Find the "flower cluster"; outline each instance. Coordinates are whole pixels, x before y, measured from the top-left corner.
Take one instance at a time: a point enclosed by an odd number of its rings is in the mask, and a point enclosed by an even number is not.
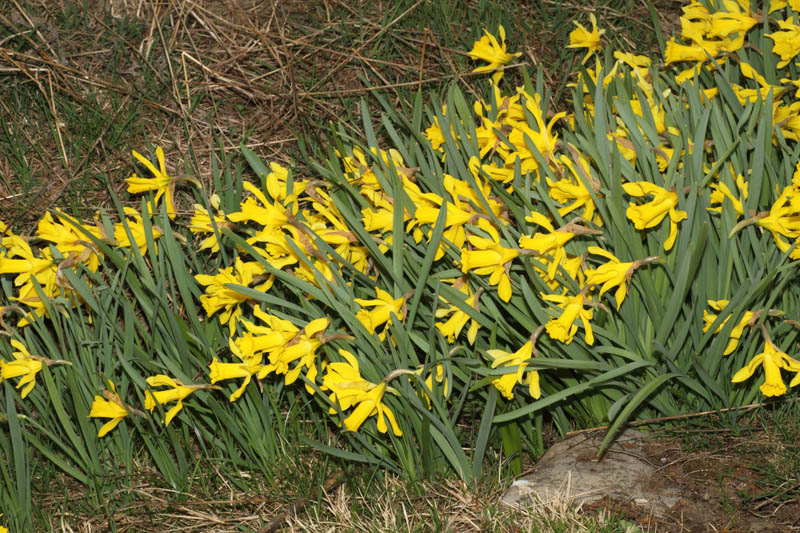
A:
[[[377,432],[403,436],[403,417],[395,414],[404,391],[413,390],[423,408],[449,401],[455,383],[478,367],[505,400],[541,398],[556,387],[537,358],[542,350],[617,349],[602,322],[620,316],[640,289],[641,272],[674,260],[679,249],[689,247],[692,207],[687,197],[702,197],[700,213],[712,220],[733,222],[730,237],[747,228],[764,232],[788,260],[800,259],[800,162],[789,183],[775,191],[768,208],[758,213],[754,199],[773,193],[749,182],[748,170],[722,160],[706,167],[703,184],[687,186],[674,178],[674,172],[710,152],[705,144],[688,138],[667,112],[684,106],[687,95],[709,104],[723,98],[741,105],[772,101],[773,142],[783,144],[800,139],[800,82],[767,76],[738,56],[748,32],[766,16],[752,11],[745,0],[721,0],[709,3],[693,2],[683,9],[680,35],[667,42],[662,72],[647,57],[617,51],[605,65],[598,56],[604,35],[592,14],[589,29],[577,22],[568,47],[587,50],[582,62],[589,65],[573,86],[584,107],[574,113],[554,112],[543,96],[524,86],[507,89],[503,73],[520,54],[508,52],[504,28],[484,33],[467,55],[480,63],[475,72],[493,73],[488,92],[469,106],[447,104],[432,111],[420,139],[426,140],[424,155],[398,149],[339,147],[337,180],[302,176],[275,162],[263,168],[261,185],[243,182],[244,198],[223,204],[218,192],[207,196],[194,178],[169,176],[162,148],[155,149],[156,164],[134,150],[133,156],[149,174],[127,178],[128,192],[151,196],[142,212],[124,207],[116,224],[101,214],[85,225],[60,212],[47,212],[33,236],[17,235],[0,223],[0,275],[10,275],[14,292],[3,312],[21,312],[18,328],[83,302],[68,280],[103,270],[109,248],[123,251],[127,257],[163,258],[159,239],[181,221],[195,239],[186,241],[218,267],[194,271],[189,280],[205,315],[200,320],[222,329],[224,342],[201,363],[209,383],[188,383],[161,372],[141,379],[144,412],[165,408],[163,423],[168,426],[188,402],[225,388],[229,403],[258,391],[248,385],[278,378],[288,387],[298,382],[351,432],[373,424]],[[724,356],[755,344],[747,336],[758,325],[765,347],[731,378],[735,384],[750,378],[760,366],[766,376],[760,392],[769,397],[786,393],[782,372],[795,373],[789,387],[800,384],[800,363],[779,349],[760,317],[778,315],[771,310],[734,310],[721,293],[703,314],[701,326],[709,337],[727,331]],[[625,165],[614,183],[601,180],[602,155],[577,144],[576,123],[593,121],[601,106],[616,118],[596,130],[616,149],[614,162]],[[0,360],[0,380],[17,379],[22,399],[30,394],[44,365],[60,363],[34,355],[15,337],[10,343],[13,360]],[[145,416],[122,398],[135,396],[124,382],[119,394],[112,382],[94,400],[89,417],[107,419],[98,434],[102,437],[132,414]],[[769,35],[781,74],[800,51],[798,28],[789,16]],[[496,308],[532,311],[524,329],[498,332],[485,313]],[[416,286],[405,285],[404,249],[420,252],[432,274]],[[728,89],[695,87],[700,77],[724,67],[738,74]],[[631,98],[613,103],[595,101],[595,87],[631,86]],[[178,185],[194,184],[203,202],[184,212]],[[303,287],[302,301],[281,307],[285,283]],[[468,345],[480,359],[460,369],[453,354]],[[424,314],[418,306],[427,305],[426,332],[397,331]],[[371,361],[358,339],[393,356]],[[453,147],[469,147],[469,156],[454,163]],[[611,228],[630,236],[631,243],[613,242]],[[770,14],[797,7],[772,0]],[[661,82],[674,64],[679,67],[667,89]],[[403,376],[411,385],[391,387],[388,383]],[[645,162],[642,153],[656,154]]]

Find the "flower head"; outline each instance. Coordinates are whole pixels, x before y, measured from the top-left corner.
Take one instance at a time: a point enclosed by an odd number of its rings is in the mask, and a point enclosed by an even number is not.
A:
[[[147,383],[152,387],[170,387],[166,389],[153,392],[149,389],[145,391],[145,409],[151,412],[155,409],[156,404],[162,405],[175,401],[176,405],[169,409],[166,414],[164,423],[167,427],[174,417],[183,407],[182,400],[195,391],[210,387],[207,385],[185,385],[181,382],[162,374],[146,378]]]
[[[437,322],[435,326],[447,340],[451,344],[455,343],[456,339],[460,334],[467,322],[471,322],[467,332],[467,338],[470,344],[474,344],[477,333],[481,324],[456,305],[450,305],[447,307],[443,307],[436,310],[435,314],[436,318],[440,318],[449,317],[445,322]],[[475,293],[473,293],[467,281],[463,278],[459,278],[452,286],[466,296],[464,304],[473,308],[477,309],[479,294],[482,289]]]
[[[586,284],[602,284],[599,295],[601,296],[612,288],[616,286],[615,297],[618,311],[627,293],[634,270],[638,267],[638,262],[622,262],[611,253],[598,247],[591,246],[587,248],[589,253],[602,256],[608,259],[608,262],[594,269],[589,269],[585,271],[586,279]]]
[[[591,12],[590,19],[592,27],[591,31],[578,22],[574,22],[575,27],[569,35],[570,43],[566,48],[587,48],[587,52],[582,61],[582,65],[593,54],[601,50],[601,37],[605,34],[605,29],[598,30],[596,16]]]
[[[215,276],[202,274],[194,275],[197,282],[207,287],[204,295],[199,298],[208,316],[213,316],[218,310],[223,310],[219,317],[220,321],[233,327],[236,319],[241,313],[239,305],[247,300],[248,296],[227,286],[230,284],[248,286],[265,273],[261,264],[257,262],[244,262],[237,257],[233,266],[220,269]],[[272,284],[273,279],[270,275],[263,283],[255,288],[262,291],[268,290]]]
[[[684,211],[676,209],[678,202],[678,197],[676,193],[662,188],[649,182],[630,182],[622,185],[625,192],[631,196],[638,197],[650,195],[654,198],[646,203],[639,205],[631,203],[627,209],[626,216],[632,221],[638,230],[651,228],[657,225],[668,215],[670,219],[670,233],[664,244],[664,251],[671,250],[677,236],[677,223],[687,218],[688,214]]]
[[[571,343],[578,327],[574,322],[578,319],[582,321],[585,332],[585,342],[591,346],[594,341],[593,333],[590,322],[593,316],[593,308],[584,309],[585,301],[584,293],[581,293],[575,296],[553,294],[549,295],[545,294],[541,295],[542,299],[560,304],[561,313],[558,318],[554,318],[545,324],[545,329],[549,336],[554,339],[567,344]]]
[[[513,389],[516,384],[528,385],[529,394],[535,399],[541,398],[538,370],[532,370],[526,371],[527,364],[533,353],[533,341],[529,340],[515,352],[511,353],[495,349],[485,352],[493,359],[492,368],[517,366],[516,372],[504,374],[493,380],[492,383],[504,397],[511,401],[514,397]]]
[[[344,427],[349,431],[357,431],[368,417],[375,415],[377,419],[377,428],[382,434],[388,431],[387,420],[395,436],[402,436],[402,432],[396,421],[394,414],[382,401],[383,396],[387,389],[387,384],[383,382],[375,384],[364,379],[360,374],[358,362],[355,356],[346,350],[340,348],[339,353],[346,361],[328,364],[326,374],[323,379],[321,389],[331,391],[329,398],[332,403],[339,406],[343,412],[355,406],[351,414],[344,420]],[[329,412],[334,414],[338,411],[332,407]]]
[[[395,299],[386,291],[376,287],[377,299],[366,299],[356,298],[353,300],[363,308],[355,315],[364,326],[370,334],[374,334],[377,328],[385,324],[387,325],[378,333],[378,337],[383,341],[386,335],[386,331],[391,320],[391,315],[395,315],[398,320],[402,320],[405,315],[405,297]]]
[[[111,419],[101,427],[98,433],[98,439],[104,436],[118,425],[125,417],[129,416],[129,412],[116,390],[114,385],[110,380],[108,381],[109,389],[103,389],[103,397],[95,394],[89,417],[98,418],[107,418]]]
[[[728,355],[736,349],[743,333],[744,328],[750,323],[754,316],[754,313],[750,311],[745,311],[737,325],[731,331],[729,341],[722,355]],[[705,310],[703,312],[704,327],[703,331],[706,332],[716,320],[718,316]],[[728,304],[730,300],[708,300],[707,302],[710,307],[717,311],[722,311]],[[730,314],[717,328],[713,333],[718,334],[730,318]]]
[[[473,48],[469,53],[469,57],[474,60],[481,60],[490,63],[472,70],[477,73],[493,71],[509,63],[512,59],[521,55],[522,53],[508,54],[505,41],[506,34],[503,25],[498,26],[498,33],[500,37],[500,41],[486,30],[484,30],[484,34],[479,40],[475,42]],[[493,77],[496,83],[502,76],[502,71],[498,71]]]
[[[159,167],[158,169],[146,158],[134,149],[131,154],[143,165],[148,169],[153,176],[152,178],[143,178],[134,173],[131,177],[127,178],[128,187],[127,191],[134,194],[150,191],[156,191],[155,200],[157,203],[161,197],[164,196],[169,218],[174,218],[175,214],[175,208],[173,199],[175,179],[167,174],[163,149],[160,147],[156,147],[156,155]]]
[[[23,399],[31,392],[35,385],[36,374],[41,371],[43,362],[40,358],[32,356],[28,350],[22,343],[15,339],[11,339],[11,345],[18,349],[12,353],[14,360],[9,362],[0,360],[0,381],[19,377],[20,379],[17,385],[17,389],[23,388],[20,394]]]
[[[484,223],[484,219],[479,220],[479,226],[486,231],[489,237],[482,237],[475,235],[469,235],[468,240],[472,246],[471,250],[461,249],[461,271],[466,273],[472,270],[479,275],[489,275],[489,285],[498,285],[498,295],[502,301],[508,302],[512,294],[510,279],[508,274],[511,261],[521,254],[519,250],[506,248],[502,246],[498,232],[494,227]]]
[[[796,373],[791,383],[790,388],[800,383],[800,362],[790,357],[785,353],[776,348],[771,341],[766,339],[764,351],[758,354],[744,367],[735,374],[732,379],[733,383],[741,382],[752,376],[758,366],[762,366],[765,374],[765,381],[760,387],[761,392],[766,396],[776,396],[783,395],[787,390],[781,375],[781,369]]]

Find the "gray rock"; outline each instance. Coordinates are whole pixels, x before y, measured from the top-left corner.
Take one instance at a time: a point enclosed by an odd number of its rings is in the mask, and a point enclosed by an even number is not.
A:
[[[602,458],[598,459],[597,452],[604,436],[604,432],[594,432],[577,435],[553,445],[537,463],[533,472],[515,481],[502,498],[501,503],[508,506],[522,505],[534,499],[546,504],[555,498],[568,498],[577,506],[599,502],[609,498],[620,499],[643,507],[655,515],[661,515],[679,501],[681,491],[657,473],[657,469],[648,462],[642,432],[627,430],[620,435]]]

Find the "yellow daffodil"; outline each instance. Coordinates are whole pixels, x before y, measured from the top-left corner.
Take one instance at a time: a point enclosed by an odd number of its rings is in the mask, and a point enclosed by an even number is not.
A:
[[[288,169],[279,164],[274,162],[270,162],[270,171],[267,175],[266,180],[266,185],[267,191],[274,201],[286,204],[296,202],[298,197],[303,191],[306,185],[299,181],[293,181],[292,190],[288,191],[288,183],[289,173]]]
[[[472,71],[476,73],[491,72],[509,63],[512,59],[521,55],[521,53],[508,54],[505,41],[506,34],[503,26],[499,24],[498,29],[499,40],[485,29],[484,34],[479,40],[475,42],[472,49],[469,53],[469,57],[474,60],[480,60],[488,62],[490,64],[479,67]],[[502,76],[502,70],[493,75],[493,79],[496,84]]]
[[[668,191],[658,186],[648,182],[632,182],[621,185],[629,196],[638,197],[652,195],[654,199],[642,205],[630,204],[626,211],[627,218],[634,222],[636,229],[641,230],[656,227],[668,214],[670,219],[670,233],[664,244],[664,251],[671,250],[677,236],[677,224],[688,217],[686,212],[675,208],[678,203],[678,195],[674,192]]]
[[[571,159],[563,154],[557,161],[571,173],[571,178],[565,178],[555,181],[547,177],[548,194],[557,202],[564,204],[572,203],[558,209],[558,213],[562,217],[583,206],[582,218],[589,220],[602,227],[602,221],[599,216],[595,217],[596,207],[591,192],[599,195],[600,185],[598,180],[591,176],[589,162],[581,156],[579,162],[580,168],[577,168]],[[585,181],[592,188],[592,192],[586,187]]]
[[[288,215],[293,213],[294,208],[287,208],[277,200],[269,201],[261,190],[251,183],[246,181],[242,183],[244,189],[251,193],[254,197],[248,197],[245,201],[240,204],[241,210],[228,214],[228,220],[235,222],[253,222],[267,228],[273,229],[282,227],[288,223]]]
[[[723,200],[727,197],[738,216],[742,216],[744,213],[743,201],[747,199],[748,195],[748,184],[745,180],[743,175],[739,174],[736,177],[736,184],[741,194],[741,198],[735,197],[724,182],[719,181],[711,185],[711,191],[709,203],[712,207],[708,207],[707,210],[713,212],[721,213]]]
[[[548,233],[537,232],[532,236],[522,235],[519,240],[519,245],[523,249],[532,251],[541,256],[549,255],[550,261],[547,274],[549,280],[553,280],[558,270],[558,266],[566,259],[566,251],[564,247],[576,234],[562,228],[557,231],[543,214],[533,211],[525,220],[536,224],[548,230]]]
[[[122,222],[115,224],[114,229],[114,238],[118,246],[127,248],[135,245],[144,255],[147,248],[147,238],[142,216],[137,210],[125,206],[124,213],[126,216],[126,222],[129,233]],[[162,236],[162,231],[157,225],[151,225],[152,237],[154,241]]]
[[[616,286],[615,298],[618,311],[627,293],[634,272],[642,262],[641,261],[629,262],[622,262],[611,253],[598,247],[590,246],[587,250],[589,253],[602,256],[610,261],[594,269],[589,269],[585,271],[586,279],[586,284],[602,284],[599,295],[600,297],[612,288]]]
[[[505,160],[505,165],[513,168],[515,161],[519,158],[522,172],[536,171],[539,165],[536,155],[543,157],[547,160],[554,157],[558,140],[558,133],[553,133],[553,128],[556,122],[566,116],[566,112],[558,112],[546,123],[541,104],[541,97],[538,93],[532,96],[526,94],[525,107],[529,114],[534,120],[536,124],[536,130],[530,125],[526,117],[525,121],[511,123],[512,128],[508,135],[508,139],[515,150],[509,151],[498,145],[497,151]],[[528,144],[532,142],[535,148],[535,153]]]
[[[467,322],[471,322],[467,334],[467,341],[473,345],[481,324],[454,304],[449,306],[437,309],[435,313],[436,318],[450,317],[444,322],[436,322],[435,326],[447,340],[451,344],[455,343],[456,339],[460,334]],[[459,278],[452,286],[458,290],[466,296],[465,305],[478,309],[478,300],[481,289],[476,293],[473,293],[467,281],[463,278]],[[445,303],[446,300],[440,297]]]
[[[533,342],[529,340],[515,352],[511,353],[496,349],[491,349],[486,352],[492,359],[492,368],[503,367],[517,367],[516,372],[504,374],[494,379],[492,383],[505,398],[511,401],[514,397],[513,389],[516,384],[528,385],[528,391],[532,398],[537,399],[541,397],[538,370],[530,370],[526,372],[527,364],[533,353]]]
[[[510,300],[512,292],[509,275],[510,264],[513,259],[519,256],[521,250],[505,248],[500,243],[499,235],[496,229],[490,225],[483,223],[485,219],[480,219],[479,224],[489,236],[488,238],[475,235],[469,235],[468,240],[473,248],[469,250],[461,249],[461,270],[465,273],[472,271],[479,275],[489,275],[489,285],[498,285],[498,295],[502,301],[506,302]]]
[[[792,10],[800,12],[800,0],[770,0],[768,13],[771,13],[789,6]]]
[[[452,387],[445,375],[444,366],[442,363],[437,363],[431,371],[430,371],[425,379],[426,390],[422,391],[423,395],[427,402],[429,410],[432,406],[429,393],[434,391],[434,380],[440,385],[439,389],[442,395],[445,399],[449,398]],[[421,376],[426,367],[423,365],[418,368],[415,372],[416,374]]]
[[[36,374],[42,370],[42,359],[32,356],[26,347],[19,341],[15,339],[11,339],[10,344],[18,350],[11,352],[15,360],[8,362],[0,359],[0,381],[16,378],[21,378],[17,384],[17,389],[23,388],[19,396],[24,399],[31,392],[36,383]]]
[[[46,307],[35,287],[34,281],[39,284],[46,297],[54,298],[60,295],[58,264],[53,259],[51,250],[47,248],[39,249],[37,254],[21,236],[11,234],[3,238],[3,246],[6,250],[6,254],[0,254],[0,274],[18,274],[14,279],[14,285],[19,288],[17,295],[10,298],[31,308],[31,313],[18,320],[17,326],[22,327],[28,324],[37,317],[45,316],[47,312]]]
[[[190,219],[189,228],[190,232],[194,234],[211,234],[200,243],[199,250],[211,249],[209,250],[214,253],[219,252],[219,242],[215,233],[214,226],[219,234],[223,228],[229,229],[233,229],[233,224],[227,221],[225,217],[225,213],[220,209],[220,197],[215,193],[209,198],[209,202],[216,212],[213,216],[213,226],[212,223],[212,216],[206,208],[199,204],[194,205],[195,213]]]
[[[145,380],[150,387],[170,387],[167,389],[153,392],[149,389],[145,391],[145,409],[151,412],[155,409],[156,405],[164,405],[173,401],[177,404],[171,408],[166,412],[164,424],[168,426],[173,418],[183,407],[182,400],[194,392],[198,390],[211,388],[211,386],[202,384],[198,385],[185,385],[181,382],[162,374],[149,377]]]
[[[769,34],[764,34],[775,42],[772,51],[781,58],[780,62],[777,64],[777,68],[784,68],[800,51],[800,25],[795,24],[790,20],[777,20],[780,30]]]
[[[0,526],[0,533],[8,533],[8,529],[6,527],[2,526]],[[4,514],[0,513],[0,517],[4,516],[2,515]]]
[[[585,302],[584,293],[574,296],[551,294],[540,294],[543,300],[561,304],[556,308],[562,310],[558,318],[554,318],[545,324],[545,330],[550,337],[565,344],[570,344],[578,328],[574,322],[579,318],[582,322],[585,330],[584,337],[585,342],[591,346],[594,342],[593,333],[590,322],[593,316],[593,308],[584,308]]]
[[[722,355],[727,355],[733,352],[737,347],[743,333],[745,326],[749,325],[754,315],[750,310],[745,312],[739,322],[731,331],[729,341]],[[707,332],[718,316],[705,310],[703,312],[704,327],[703,331]],[[719,312],[723,310],[728,304],[730,300],[708,300],[707,303],[713,309]],[[714,333],[718,334],[730,318],[730,314],[717,328]]]
[[[569,36],[570,43],[566,48],[587,48],[587,52],[581,62],[583,65],[589,57],[596,52],[602,50],[601,39],[605,32],[604,29],[598,30],[596,17],[594,13],[590,13],[590,20],[592,27],[591,31],[578,22],[574,21],[575,27],[571,32]]]
[[[69,223],[65,224],[55,221],[49,210],[39,221],[37,228],[37,236],[42,239],[54,243],[57,249],[69,260],[83,263],[89,270],[96,272],[99,265],[99,253],[93,245],[89,237]],[[80,227],[98,239],[102,239],[102,233],[98,228],[82,226]]]
[[[269,352],[270,370],[278,374],[285,374],[285,384],[289,385],[295,382],[303,369],[307,369],[306,377],[311,383],[315,382],[318,371],[316,362],[317,356],[316,351],[323,343],[322,334],[331,321],[324,317],[309,322],[302,331],[282,346]],[[314,394],[314,389],[306,382],[307,393]],[[295,367],[288,366],[295,363]]]
[[[363,308],[355,315],[364,326],[370,334],[374,334],[377,328],[386,324],[382,331],[378,333],[378,337],[384,341],[392,313],[398,320],[402,321],[405,316],[405,297],[393,298],[388,292],[376,287],[376,299],[366,299],[356,298],[353,300]],[[365,309],[369,307],[373,308],[371,310]]]
[[[331,392],[329,400],[343,411],[355,406],[354,410],[344,421],[344,427],[349,431],[357,431],[368,417],[375,415],[377,419],[377,428],[382,433],[386,433],[388,429],[387,422],[391,425],[394,435],[402,437],[402,432],[392,411],[383,402],[383,396],[387,389],[387,384],[383,382],[375,384],[364,379],[360,374],[358,361],[354,355],[346,350],[340,349],[339,354],[346,361],[329,363],[320,389]],[[338,409],[331,407],[329,413],[334,415]]]
[[[758,354],[744,367],[737,372],[732,379],[733,383],[743,382],[753,375],[758,366],[762,366],[765,374],[765,381],[760,387],[761,392],[766,396],[779,396],[785,394],[787,389],[781,375],[781,369],[796,373],[790,384],[790,388],[800,383],[800,362],[792,358],[773,345],[771,341],[766,339],[764,351]]]
[[[232,339],[229,339],[229,346],[231,350],[242,362],[236,363],[220,363],[216,357],[212,358],[212,361],[209,366],[209,376],[212,384],[229,379],[235,379],[244,378],[244,380],[238,389],[231,394],[229,398],[229,402],[234,402],[243,394],[253,375],[257,375],[257,379],[263,379],[272,369],[270,366],[261,364],[261,357],[245,357],[240,351]]]
[[[445,139],[441,127],[438,116],[434,116],[431,124],[424,132],[425,137],[430,141],[431,145],[434,150],[441,151],[441,146],[445,143]],[[444,104],[441,109],[441,113],[443,117],[447,118],[447,108]],[[454,140],[457,136],[452,126],[451,125],[451,135]]]
[[[237,317],[241,314],[240,304],[249,298],[245,295],[225,285],[231,284],[248,286],[258,278],[267,278],[263,283],[255,287],[256,290],[267,291],[272,284],[274,277],[266,276],[262,265],[257,262],[245,262],[237,257],[233,265],[219,270],[215,276],[203,274],[194,275],[199,284],[206,286],[206,291],[200,298],[201,303],[208,316],[213,316],[218,310],[223,310],[219,317],[221,323],[233,326]]]
[[[234,342],[244,359],[259,357],[285,346],[297,335],[299,328],[289,321],[265,312],[256,306],[253,310],[255,316],[261,320],[264,325],[257,324],[248,320],[241,319],[241,325],[244,326],[244,331]]]
[[[760,226],[766,229],[771,233],[776,244],[782,252],[786,252],[790,248],[791,244],[784,239],[794,240],[800,237],[800,212],[792,202],[792,198],[800,194],[792,185],[786,187],[780,196],[773,204],[768,212],[759,213],[755,218],[755,223]]]
[[[730,0],[723,0],[726,10],[721,10],[711,13],[711,23],[706,36],[713,38],[724,38],[734,34],[744,35],[748,31],[759,21],[751,15],[749,8],[749,2],[745,5],[744,3]]]
[[[133,156],[143,165],[148,169],[153,176],[152,178],[143,178],[134,173],[131,177],[127,178],[128,187],[127,191],[132,194],[136,194],[148,191],[156,191],[155,199],[156,203],[164,195],[168,217],[172,219],[176,215],[173,197],[174,196],[175,178],[169,176],[166,171],[164,153],[162,147],[156,147],[156,155],[159,167],[157,168],[146,158],[135,150],[132,151]]]
[[[723,41],[711,41],[703,40],[688,45],[679,43],[673,38],[666,42],[665,55],[665,64],[669,65],[674,62],[691,61],[702,63],[710,58],[716,58],[719,54],[723,44]]]
[[[98,433],[98,439],[104,436],[118,425],[125,417],[129,416],[129,411],[127,406],[123,403],[112,382],[108,380],[109,389],[103,389],[103,397],[95,394],[89,417],[95,418],[107,418],[111,419],[101,427]]]

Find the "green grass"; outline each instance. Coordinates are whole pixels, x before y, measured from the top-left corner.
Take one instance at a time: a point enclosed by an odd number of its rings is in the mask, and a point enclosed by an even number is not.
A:
[[[635,0],[611,0],[575,6],[554,2],[423,2],[403,0],[380,12],[370,3],[336,2],[254,11],[250,19],[229,19],[208,9],[191,9],[180,18],[181,3],[168,1],[159,12],[115,12],[105,3],[94,9],[79,3],[21,3],[0,21],[1,65],[11,70],[0,81],[4,97],[0,112],[0,202],[6,222],[16,229],[30,229],[46,208],[59,207],[81,217],[92,217],[97,205],[109,205],[108,182],[118,192],[131,169],[130,149],[144,151],[147,146],[163,145],[176,170],[204,178],[209,174],[203,159],[213,145],[232,149],[244,140],[274,159],[302,161],[294,139],[320,144],[320,131],[330,122],[359,123],[358,101],[376,87],[396,107],[409,109],[417,89],[442,95],[447,85],[457,80],[471,87],[473,65],[465,55],[484,28],[506,27],[510,49],[523,51],[522,62],[542,68],[557,100],[566,96],[563,88],[581,55],[553,44],[567,42],[574,18],[588,25],[588,13],[593,11],[620,49],[650,51],[656,46],[645,9]],[[273,16],[284,32],[263,32]],[[375,100],[367,99],[375,118],[380,108]],[[662,0],[658,8],[675,8],[671,2]],[[258,43],[245,48],[244,42],[255,39]]]

